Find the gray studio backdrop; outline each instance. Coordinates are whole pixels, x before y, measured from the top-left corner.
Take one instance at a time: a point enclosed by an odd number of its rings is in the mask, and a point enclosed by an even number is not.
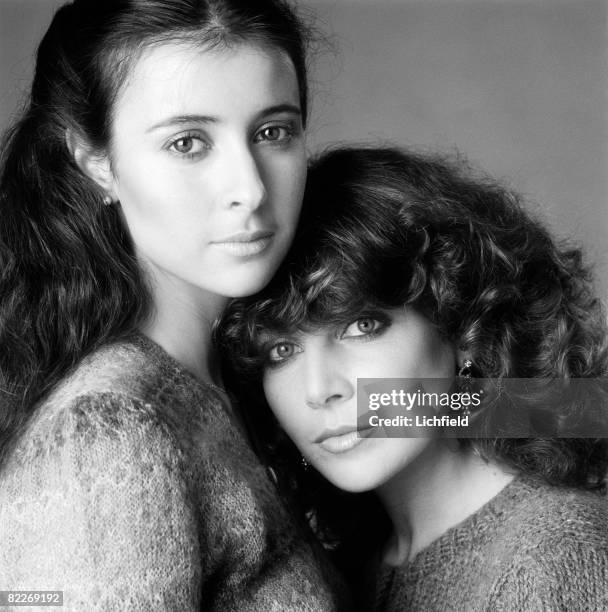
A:
[[[313,101],[309,137],[311,151],[335,141],[380,142],[392,141],[425,149],[458,149],[475,164],[504,179],[531,199],[559,235],[575,237],[595,263],[601,296],[608,297],[608,216],[607,27],[607,2],[601,0],[308,0],[299,4],[317,15],[317,25],[331,36],[332,45],[322,45],[313,62]],[[0,0],[0,127],[4,128],[14,115],[30,78],[34,48],[60,0]]]

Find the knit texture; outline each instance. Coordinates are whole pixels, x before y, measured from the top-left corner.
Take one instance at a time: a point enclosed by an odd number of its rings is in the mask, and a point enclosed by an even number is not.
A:
[[[94,352],[39,406],[0,474],[0,589],[64,590],[64,610],[207,611],[329,611],[339,609],[338,599],[330,587],[331,574],[305,533],[292,521],[265,470],[250,449],[234,417],[228,398],[221,390],[201,383],[154,343],[138,335]]]
[[[385,611],[431,612],[458,611],[518,612],[525,611],[608,611],[608,501],[598,493],[551,486],[525,477],[518,477],[476,513],[446,533],[418,554],[411,563],[397,568],[380,567],[375,609]]]

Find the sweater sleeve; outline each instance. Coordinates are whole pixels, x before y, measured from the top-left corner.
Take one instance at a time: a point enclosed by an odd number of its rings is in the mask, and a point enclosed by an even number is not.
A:
[[[194,502],[187,482],[183,459],[167,427],[155,417],[151,406],[125,397],[106,395],[105,397],[81,398],[55,414],[37,422],[34,430],[28,433],[5,468],[0,489],[0,590],[63,590],[64,610],[146,610],[198,610],[200,606],[202,575]]]

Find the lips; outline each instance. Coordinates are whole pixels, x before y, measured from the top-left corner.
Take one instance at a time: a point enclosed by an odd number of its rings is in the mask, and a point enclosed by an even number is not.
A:
[[[265,250],[271,242],[275,232],[271,230],[258,230],[253,232],[241,232],[216,240],[211,243],[225,252],[231,255],[239,257],[243,257],[255,255]]]
[[[246,232],[248,231],[239,232],[229,236],[215,240],[211,243],[215,244],[255,242],[261,239],[273,237],[274,233],[274,230],[259,230],[252,232]]]
[[[338,454],[346,452],[354,448],[362,442],[365,438],[365,432],[372,428],[362,429],[358,429],[352,426],[342,426],[337,428],[324,430],[314,441],[325,450],[334,454]]]

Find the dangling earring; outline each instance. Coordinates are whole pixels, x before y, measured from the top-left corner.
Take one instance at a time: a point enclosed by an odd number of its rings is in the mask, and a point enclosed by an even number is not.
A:
[[[471,394],[474,390],[474,380],[478,375],[478,371],[472,360],[468,358],[464,360],[462,367],[458,371],[460,393],[466,393]],[[462,410],[462,414],[464,417],[468,417],[472,414],[469,406],[464,406]]]
[[[111,196],[109,195],[105,195],[103,199],[103,202],[105,206],[110,206],[113,202],[113,200]]]
[[[308,471],[309,467],[309,463],[307,461],[304,456],[301,456],[301,464],[302,468],[305,472]]]
[[[459,371],[458,374],[459,377],[467,379],[471,379],[473,377],[474,365],[472,359],[465,359],[462,366]]]

